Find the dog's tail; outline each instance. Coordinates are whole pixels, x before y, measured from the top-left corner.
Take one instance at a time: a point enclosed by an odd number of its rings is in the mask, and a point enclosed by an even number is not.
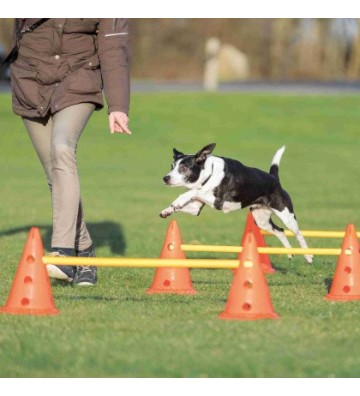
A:
[[[274,176],[278,181],[279,179],[279,173],[278,175],[279,169],[279,165],[283,154],[285,150],[285,146],[282,146],[275,154],[272,161],[269,173]]]

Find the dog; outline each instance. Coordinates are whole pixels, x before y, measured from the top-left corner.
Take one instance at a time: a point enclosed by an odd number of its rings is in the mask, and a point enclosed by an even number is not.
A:
[[[180,195],[172,202],[170,206],[161,211],[160,217],[166,218],[175,212],[183,212],[198,216],[205,204],[213,208],[227,213],[249,207],[251,212],[258,227],[276,236],[287,249],[291,247],[283,229],[279,227],[272,221],[271,217],[274,213],[281,221],[296,237],[301,248],[308,248],[307,244],[299,229],[290,196],[281,186],[279,176],[279,165],[286,146],[281,147],[274,156],[268,173],[256,168],[249,167],[236,160],[212,155],[216,144],[212,143],[204,147],[194,155],[187,155],[173,148],[173,161],[170,172],[162,178],[165,184],[172,187],[185,187],[190,190]],[[313,255],[305,255],[306,262],[311,263],[313,259]]]

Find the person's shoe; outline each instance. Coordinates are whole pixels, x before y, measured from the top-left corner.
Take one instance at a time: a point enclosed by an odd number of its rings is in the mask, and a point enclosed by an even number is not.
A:
[[[97,266],[77,266],[74,280],[74,284],[81,286],[94,286],[97,282]],[[76,251],[78,257],[95,257],[95,251],[93,246],[91,245],[89,248],[82,251]]]
[[[92,286],[96,284],[97,282],[97,267],[93,266],[77,266],[74,280],[74,284],[81,286]]]
[[[49,277],[54,279],[66,281],[70,283],[72,282],[75,276],[75,267],[73,266],[58,266],[51,264],[47,264],[46,266]],[[66,257],[70,255],[68,254],[64,254],[63,250],[57,250],[59,251],[54,251],[48,254],[49,256],[56,257]]]

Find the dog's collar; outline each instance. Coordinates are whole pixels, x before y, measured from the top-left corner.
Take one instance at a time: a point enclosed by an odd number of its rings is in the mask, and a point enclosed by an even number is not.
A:
[[[207,182],[208,182],[212,175],[214,167],[213,163],[212,165],[212,169],[210,175],[206,178],[202,184],[203,187]]]

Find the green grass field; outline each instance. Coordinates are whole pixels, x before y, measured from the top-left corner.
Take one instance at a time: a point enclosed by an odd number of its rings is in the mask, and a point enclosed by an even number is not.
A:
[[[224,310],[233,274],[228,270],[191,270],[193,284],[198,293],[193,296],[145,294],[154,277],[153,269],[99,269],[99,283],[94,289],[53,285],[52,290],[59,315],[49,317],[0,315],[0,377],[265,377],[360,377],[360,302],[335,303],[324,301],[336,267],[336,257],[317,256],[310,267],[300,255],[289,262],[285,256],[273,256],[272,260],[277,272],[267,277],[274,309],[282,317],[278,320],[226,321],[218,319],[218,314]],[[180,94],[150,93],[132,95],[131,127],[133,136],[113,136],[108,133],[106,110],[94,115],[80,141],[78,155],[83,200],[88,224],[97,248],[97,255],[105,257],[159,257],[169,220],[177,219],[184,243],[227,244],[235,245],[240,243],[247,213],[246,209],[226,215],[206,207],[199,218],[180,213],[165,220],[157,216],[182,190],[163,186],[162,178],[170,168],[173,147],[191,154],[209,143],[218,143],[214,154],[238,159],[248,165],[268,170],[275,151],[283,145],[287,147],[279,169],[282,184],[292,197],[301,229],[343,230],[351,222],[360,230],[360,146],[359,142],[360,100],[358,96],[291,96],[228,94]],[[45,177],[20,119],[11,113],[10,95],[1,95],[0,100],[0,166],[1,194],[0,217],[0,305],[5,305],[30,226],[39,226],[45,247],[49,248],[51,232],[51,204]],[[310,247],[341,247],[341,240],[307,239]],[[235,258],[236,255],[188,253],[188,257]],[[268,245],[281,246],[277,240],[269,238]]]

